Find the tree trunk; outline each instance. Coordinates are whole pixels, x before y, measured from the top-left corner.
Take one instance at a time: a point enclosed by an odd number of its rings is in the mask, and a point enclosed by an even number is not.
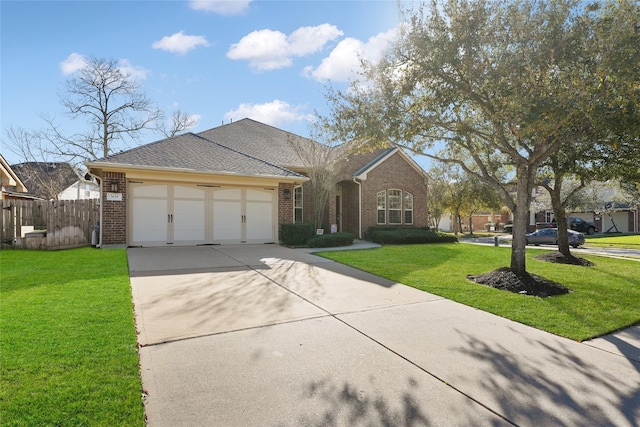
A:
[[[519,275],[526,274],[526,235],[529,222],[529,208],[531,200],[531,194],[533,178],[529,169],[525,166],[519,166],[517,172],[517,182],[516,186],[517,192],[517,205],[514,213],[512,248],[510,269],[515,273]]]
[[[469,218],[469,224],[470,236],[473,236],[473,230],[472,215],[470,215]]]
[[[566,257],[572,257],[571,256],[568,240],[568,228],[567,223],[566,210],[560,200],[552,194],[551,197],[552,205],[556,222],[557,222],[558,238],[558,249],[560,253]]]

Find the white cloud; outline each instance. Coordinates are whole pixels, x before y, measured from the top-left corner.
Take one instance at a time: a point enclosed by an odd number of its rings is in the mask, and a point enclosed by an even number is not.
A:
[[[136,66],[132,65],[127,59],[119,59],[119,68],[123,73],[136,80],[141,80],[146,78],[148,71],[144,67]]]
[[[370,38],[366,43],[354,38],[346,38],[340,41],[330,54],[321,63],[317,68],[310,67],[306,67],[304,71],[305,75],[320,81],[347,81],[356,76],[361,70],[360,59],[372,62],[379,60],[385,49],[389,46],[396,36],[398,30],[394,28],[386,32],[378,34]]]
[[[195,10],[203,10],[209,12],[213,12],[222,15],[235,15],[244,13],[248,9],[249,5],[253,0],[190,0],[190,7]]]
[[[152,44],[152,48],[163,50],[183,55],[199,46],[209,46],[209,43],[204,36],[186,35],[181,31],[170,36],[166,36]]]
[[[63,74],[66,75],[72,74],[82,69],[86,66],[87,62],[86,58],[82,55],[77,53],[71,53],[65,60],[60,63],[60,67]]]
[[[245,118],[250,118],[277,127],[285,124],[302,121],[313,121],[313,115],[303,113],[305,106],[292,106],[286,102],[277,99],[271,102],[263,104],[242,104],[235,110],[225,113],[224,118],[227,121],[234,120],[236,121]]]
[[[292,55],[299,56],[304,56],[319,51],[327,42],[335,39],[343,35],[343,32],[333,25],[325,24],[313,27],[302,27],[296,30],[288,36],[287,40],[289,45],[289,49]]]
[[[227,53],[227,57],[234,60],[248,60],[251,67],[257,71],[266,71],[289,67],[292,63],[292,57],[298,57],[308,55],[318,51],[328,42],[337,38],[343,34],[337,27],[327,24],[323,24],[315,27],[301,27],[288,36],[281,32],[268,29],[257,30],[243,37],[238,43],[231,45]]]
[[[227,53],[227,57],[234,60],[248,60],[252,68],[259,71],[273,70],[290,66],[292,61],[288,53],[288,44],[286,39],[286,35],[278,31],[266,30],[254,31],[241,39],[239,43],[232,45]]]

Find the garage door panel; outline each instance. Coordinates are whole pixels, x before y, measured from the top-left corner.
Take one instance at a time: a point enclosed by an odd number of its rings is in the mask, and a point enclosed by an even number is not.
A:
[[[247,242],[269,242],[273,241],[273,224],[272,203],[260,203],[246,202],[246,238]]]
[[[213,238],[215,242],[229,242],[240,243],[242,235],[242,205],[240,201],[215,201],[213,204]]]
[[[141,184],[133,183],[130,186],[131,197],[136,197],[164,198],[165,200],[168,196],[168,185],[160,184]]]
[[[167,241],[168,223],[167,199],[132,199],[132,211],[133,215],[132,222],[132,244],[136,245],[154,242],[158,244],[163,244]]]
[[[174,200],[173,219],[173,243],[191,243],[196,244],[206,242],[205,227],[205,204],[204,200]]]

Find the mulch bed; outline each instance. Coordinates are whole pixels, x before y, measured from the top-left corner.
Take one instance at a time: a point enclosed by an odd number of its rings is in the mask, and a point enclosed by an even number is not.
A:
[[[475,283],[524,295],[543,297],[565,294],[570,292],[569,288],[534,274],[525,273],[524,275],[518,275],[506,266],[488,273],[477,275],[468,275],[467,279]]]
[[[593,266],[594,263],[586,259],[572,256],[566,257],[559,252],[549,252],[533,257],[538,260],[549,262],[583,266]]]

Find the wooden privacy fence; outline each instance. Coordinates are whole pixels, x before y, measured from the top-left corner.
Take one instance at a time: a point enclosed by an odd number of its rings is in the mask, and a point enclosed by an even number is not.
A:
[[[0,201],[2,209],[2,229],[1,248],[52,249],[63,249],[91,245],[93,227],[99,223],[99,204],[97,199],[83,200],[50,201],[9,199]]]

